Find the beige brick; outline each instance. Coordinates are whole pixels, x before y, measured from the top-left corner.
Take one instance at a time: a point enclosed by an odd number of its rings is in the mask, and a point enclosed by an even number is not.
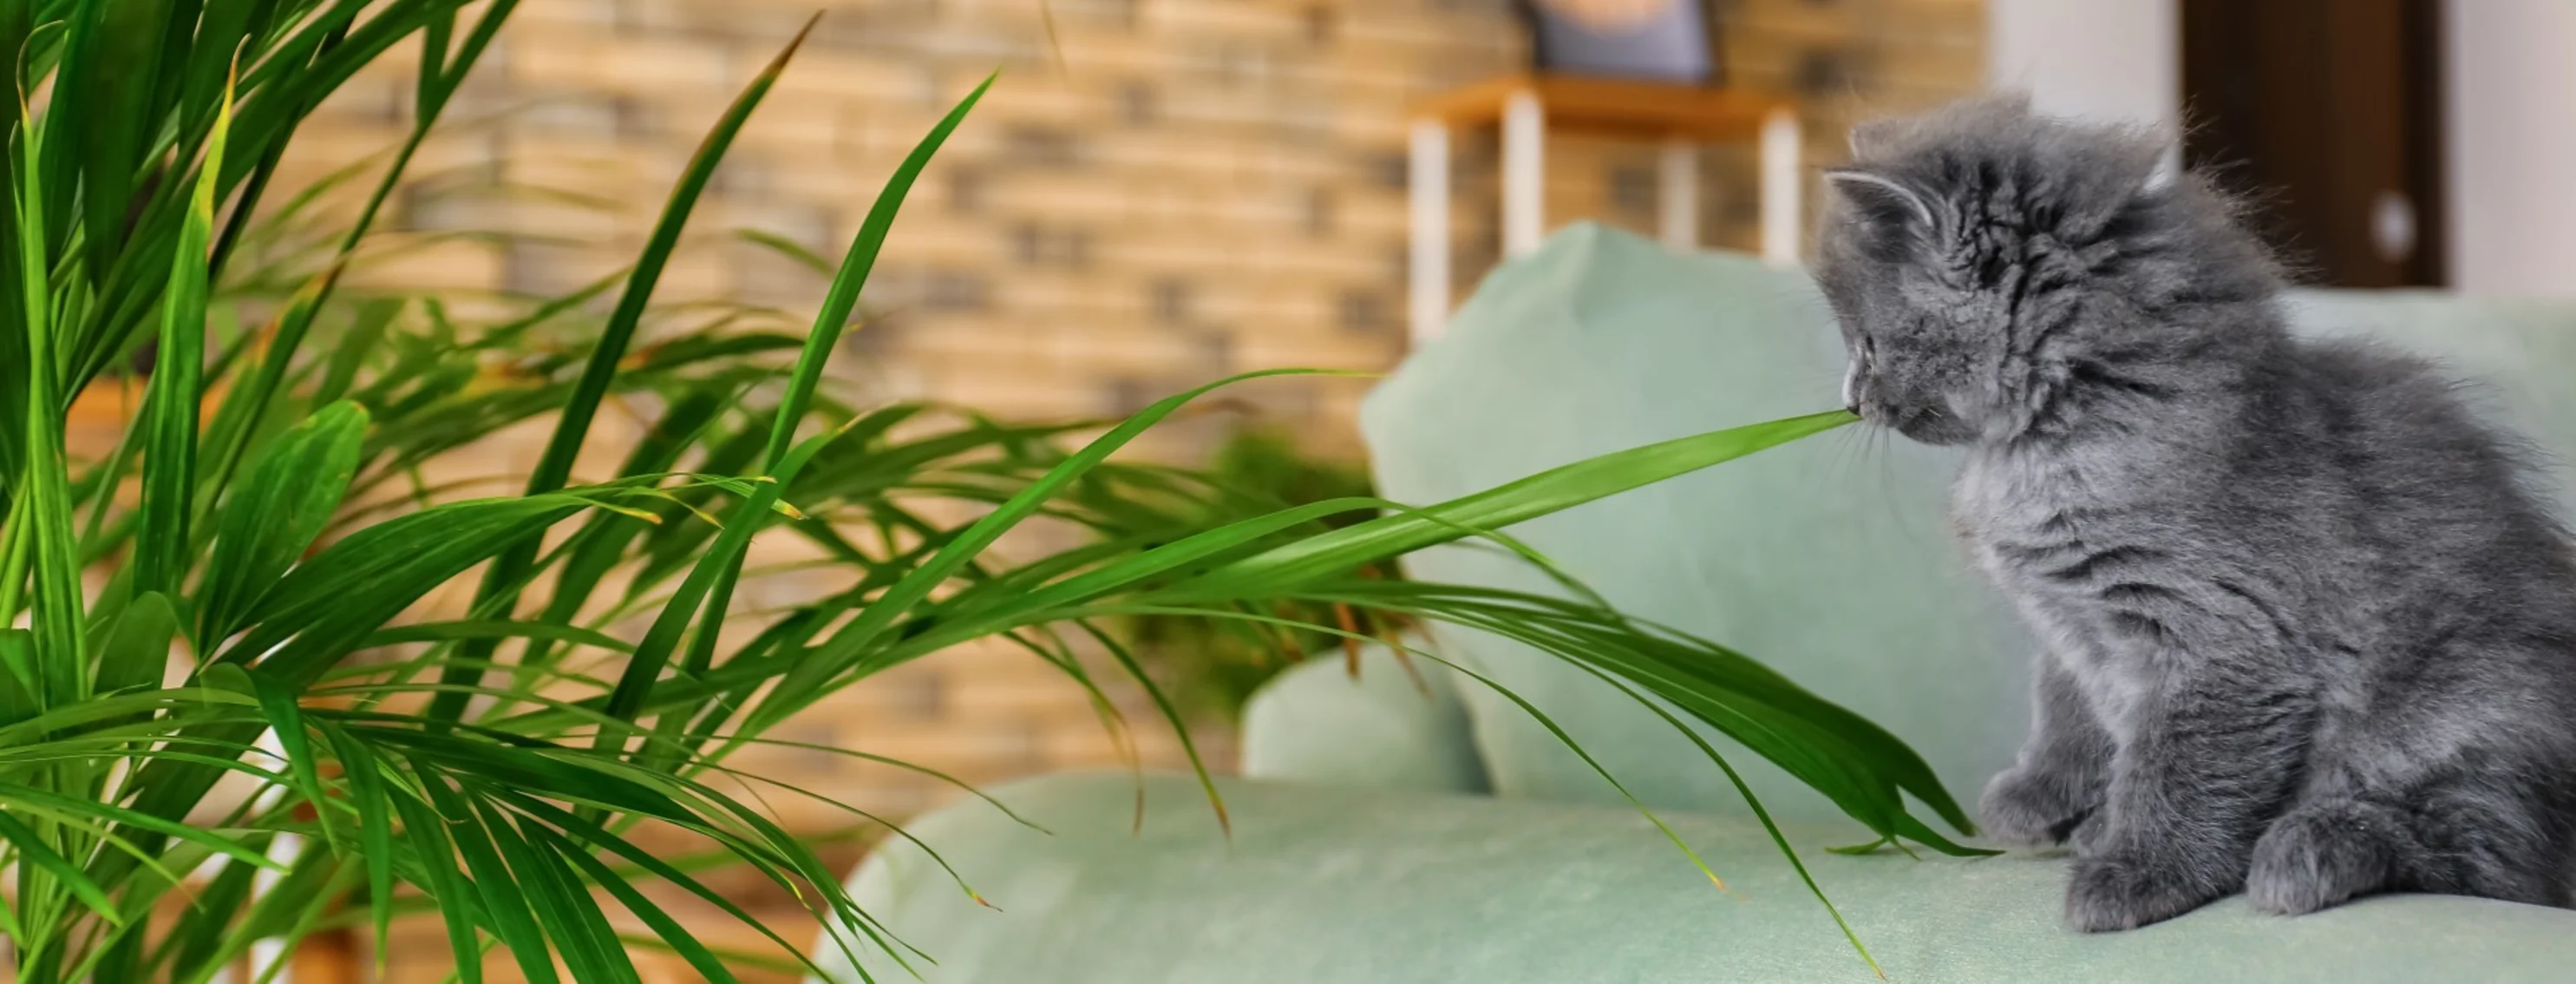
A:
[[[540,37],[513,47],[508,67],[514,81],[538,85],[572,85],[632,93],[682,92],[739,89],[759,68],[761,62],[735,58],[729,50],[676,38],[619,37],[603,40],[595,34],[575,33],[560,37]]]

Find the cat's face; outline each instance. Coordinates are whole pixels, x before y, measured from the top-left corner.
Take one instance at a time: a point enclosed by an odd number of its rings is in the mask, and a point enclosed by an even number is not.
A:
[[[1821,233],[1817,280],[1837,319],[1848,359],[1841,393],[1845,407],[1869,421],[1930,445],[1962,444],[1981,434],[1993,387],[1977,367],[1993,365],[2003,332],[1978,294],[1936,263],[1927,263],[1930,214],[1919,196],[1882,178],[1858,172],[1835,172],[1828,183],[1837,191]]]
[[[2170,347],[2100,315],[2099,297],[2162,298],[2209,292],[2207,284],[2178,282],[2168,273],[2188,252],[2157,231],[2173,224],[2170,196],[2149,182],[2160,146],[2137,132],[2039,118],[2016,98],[1970,100],[1924,116],[1867,124],[1854,132],[1854,164],[1826,172],[1829,194],[1815,276],[1836,316],[1849,359],[1844,404],[1865,419],[1923,443],[1944,445],[2007,439],[2024,432],[2044,409],[2062,412],[2064,393],[2124,369],[2115,360],[2149,357]]]

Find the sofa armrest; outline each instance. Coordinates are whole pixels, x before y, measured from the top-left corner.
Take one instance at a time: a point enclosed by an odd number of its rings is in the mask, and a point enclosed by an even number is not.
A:
[[[1452,682],[1454,671],[1416,658],[1410,672],[1382,645],[1362,649],[1359,675],[1354,679],[1343,654],[1335,652],[1314,658],[1275,677],[1248,702],[1243,719],[1241,771],[1246,777],[1331,785],[1426,792],[1480,793],[1489,789],[1466,710]]]

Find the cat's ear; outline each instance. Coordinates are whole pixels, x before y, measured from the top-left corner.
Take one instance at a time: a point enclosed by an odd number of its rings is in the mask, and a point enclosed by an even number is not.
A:
[[[1928,230],[1932,223],[1932,211],[1924,196],[1893,179],[1861,169],[1833,168],[1823,172],[1827,184],[1853,206],[1857,216],[1872,226],[1888,230]]]
[[[2182,173],[2179,144],[2166,144],[2160,146],[2155,155],[2154,162],[2136,188],[2138,195],[2149,195],[2164,191],[2172,186]]]

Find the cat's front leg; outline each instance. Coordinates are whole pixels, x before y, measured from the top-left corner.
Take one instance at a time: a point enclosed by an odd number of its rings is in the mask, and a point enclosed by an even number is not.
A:
[[[2043,654],[2037,661],[2032,728],[2014,766],[1991,778],[1980,800],[1980,820],[1989,839],[2020,846],[2044,846],[2064,843],[2080,824],[2099,808],[2107,785],[2115,746],[2078,689],[2077,681],[2058,656]]]
[[[2291,789],[2312,714],[2311,696],[2291,682],[2260,671],[2258,659],[2199,664],[2187,653],[2162,657],[2163,682],[2139,688],[2127,739],[2117,752],[2102,812],[2077,839],[2078,852],[2065,904],[2069,923],[2085,931],[2124,930],[2168,919],[2241,889],[2254,843]]]

